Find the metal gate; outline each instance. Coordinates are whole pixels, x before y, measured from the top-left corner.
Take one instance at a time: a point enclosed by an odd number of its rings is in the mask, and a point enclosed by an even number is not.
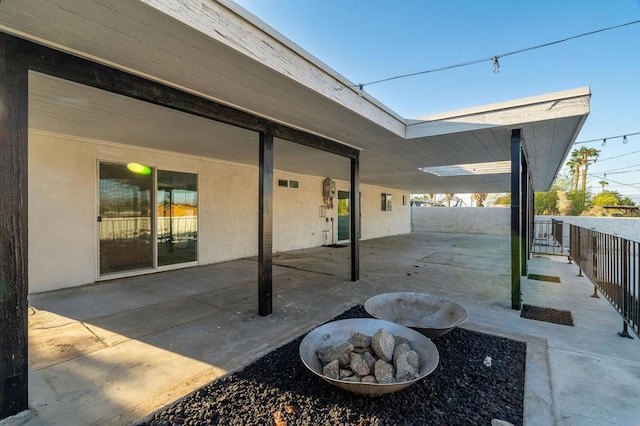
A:
[[[533,254],[561,255],[569,255],[569,225],[554,219],[542,221],[534,221],[534,223],[531,240],[530,251]]]

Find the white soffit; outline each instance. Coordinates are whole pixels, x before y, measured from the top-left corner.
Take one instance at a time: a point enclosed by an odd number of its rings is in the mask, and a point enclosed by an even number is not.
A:
[[[444,113],[425,116],[420,118],[407,120],[407,139],[441,135],[506,126],[516,126],[520,124],[585,115],[589,113],[590,90],[588,86],[574,89],[526,98]]]
[[[463,176],[476,175],[499,174],[509,174],[511,171],[511,161],[500,161],[496,162],[490,162],[440,166],[419,168],[420,171],[433,174],[440,177],[449,176]]]

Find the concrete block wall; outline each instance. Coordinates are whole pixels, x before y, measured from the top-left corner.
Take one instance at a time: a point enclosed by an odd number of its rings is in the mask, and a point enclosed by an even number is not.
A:
[[[571,224],[598,231],[619,236],[628,239],[636,241],[640,241],[640,218],[601,217],[564,216],[536,216],[536,220],[544,220],[549,221],[553,219],[561,221],[566,224]]]
[[[510,231],[510,208],[492,208],[480,207],[465,208],[447,207],[411,207],[412,231],[416,232],[423,231],[480,234],[503,235],[509,235]]]
[[[501,235],[510,235],[510,207],[474,208],[419,207],[411,207],[412,232],[425,231]],[[543,216],[537,215],[535,221],[550,221],[554,219],[567,224],[572,224],[610,234],[617,235],[630,240],[640,241],[640,218],[594,217],[568,216]]]

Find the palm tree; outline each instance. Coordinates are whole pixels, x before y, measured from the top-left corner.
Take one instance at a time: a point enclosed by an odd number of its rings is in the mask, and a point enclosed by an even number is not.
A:
[[[573,167],[575,181],[574,182],[574,190],[577,190],[577,179],[581,169],[582,175],[582,204],[584,208],[586,197],[586,184],[588,165],[596,161],[600,151],[594,148],[588,148],[583,146],[579,149],[572,150],[571,159],[567,164],[570,168]]]
[[[455,194],[456,193],[445,193],[445,198],[447,206],[448,207],[452,206],[451,205],[451,200],[454,198]]]
[[[609,184],[606,180],[602,180],[598,182],[602,187],[601,193],[602,192],[603,194],[605,190],[605,186]],[[606,178],[606,173],[605,176]]]
[[[581,168],[581,158],[577,158],[574,154],[578,151],[574,151],[572,154],[572,158],[566,164],[570,170],[571,178],[573,189],[573,191],[577,191],[578,187],[579,179]]]
[[[472,196],[473,201],[475,202],[477,207],[484,207],[484,201],[486,200],[488,193],[473,193]]]

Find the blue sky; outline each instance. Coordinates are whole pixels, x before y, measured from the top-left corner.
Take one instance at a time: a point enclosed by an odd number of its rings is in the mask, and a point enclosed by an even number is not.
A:
[[[533,1],[421,0],[236,0],[239,4],[335,70],[355,83],[364,83],[398,75],[432,69],[505,53],[640,19],[640,0],[539,0]],[[494,73],[489,62],[367,86],[364,90],[406,118],[460,109],[590,85],[592,93],[590,115],[577,140],[597,139],[640,131],[640,23],[500,59],[501,72]],[[617,191],[640,204],[640,135],[628,137],[628,144],[622,144],[622,139],[609,139],[603,148],[601,141],[585,145],[601,150],[599,161],[590,166],[588,184],[593,192],[600,192],[603,174],[607,173],[608,189]]]

